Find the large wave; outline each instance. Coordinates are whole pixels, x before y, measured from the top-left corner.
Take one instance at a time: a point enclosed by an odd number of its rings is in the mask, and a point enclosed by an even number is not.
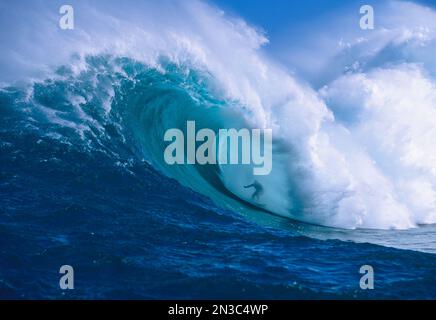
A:
[[[26,118],[21,129],[34,130],[45,136],[79,146],[88,152],[107,152],[117,161],[120,154],[127,153],[146,159],[166,174],[197,191],[209,196],[219,204],[237,210],[242,206],[251,206],[249,192],[242,187],[252,181],[250,170],[229,166],[167,166],[163,160],[164,132],[170,128],[184,128],[187,120],[195,120],[198,126],[215,129],[248,127],[273,129],[273,170],[269,176],[257,178],[265,187],[262,210],[309,223],[346,228],[404,229],[436,222],[436,146],[433,137],[436,133],[436,91],[431,53],[435,44],[434,11],[409,3],[387,3],[396,8],[403,6],[409,11],[395,10],[396,24],[388,25],[370,35],[377,40],[358,38],[341,45],[332,58],[337,62],[332,69],[321,68],[323,81],[316,84],[309,78],[304,82],[270,59],[261,47],[268,41],[261,32],[207,4],[195,1],[183,2],[168,1],[161,4],[134,2],[135,10],[118,10],[116,2],[74,3],[76,13],[83,14],[73,32],[56,29],[57,17],[48,12],[46,3],[32,3],[26,22],[38,27],[34,30],[17,29],[29,38],[1,45],[11,48],[0,54],[3,86],[0,95],[2,112],[21,112]],[[427,18],[416,25],[402,24],[421,11]],[[376,49],[369,45],[369,54],[363,54],[362,43],[377,43]],[[0,20],[6,22],[15,16],[9,12],[10,17]],[[39,43],[37,51],[30,39]]]

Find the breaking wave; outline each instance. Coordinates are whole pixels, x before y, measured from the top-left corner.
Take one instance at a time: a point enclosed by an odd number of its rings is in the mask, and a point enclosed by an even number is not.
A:
[[[115,18],[116,4],[76,4],[74,10],[86,13],[89,23],[80,25],[73,32],[51,29],[56,17],[45,19],[30,15],[26,21],[41,21],[41,26],[32,37],[41,43],[39,50],[30,50],[25,41],[11,42],[12,50],[1,54],[3,72],[0,105],[3,132],[20,132],[28,130],[79,148],[83,152],[103,152],[110,155],[116,164],[125,155],[148,161],[162,172],[194,190],[210,197],[218,204],[238,211],[240,207],[248,207],[309,223],[344,228],[406,229],[436,222],[436,86],[434,68],[435,29],[436,12],[410,4],[409,14],[424,11],[428,23],[424,27],[413,25],[402,31],[388,25],[375,35],[377,46],[364,55],[361,48],[369,39],[342,44],[339,54],[342,72],[329,77],[317,90],[310,80],[304,82],[267,56],[262,48],[268,41],[264,34],[237,18],[229,17],[219,10],[200,2],[178,3],[167,1],[160,5],[138,3],[136,12],[124,12]],[[187,120],[195,120],[200,128],[271,128],[273,132],[273,169],[270,175],[256,178],[264,187],[263,208],[250,201],[250,192],[242,187],[252,182],[251,171],[239,166],[168,166],[163,160],[165,146],[163,135],[170,128],[184,128]],[[159,23],[151,17],[162,8],[176,6],[176,10],[164,10]],[[55,53],[53,59],[47,60],[47,50]]]

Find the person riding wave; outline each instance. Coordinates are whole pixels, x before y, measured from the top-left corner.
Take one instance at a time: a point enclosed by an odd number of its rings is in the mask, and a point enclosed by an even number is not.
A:
[[[259,197],[263,194],[264,190],[262,185],[256,180],[251,184],[243,187],[246,188],[251,188],[253,187],[255,189],[251,197],[253,200],[258,201],[259,201]]]

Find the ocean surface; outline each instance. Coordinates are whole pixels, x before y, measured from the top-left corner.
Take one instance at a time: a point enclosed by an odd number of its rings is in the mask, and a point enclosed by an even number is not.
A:
[[[163,1],[166,11],[149,3],[119,10],[117,3],[73,3],[80,15],[77,21],[77,32],[57,30],[57,17],[36,25],[51,6],[35,1],[11,36],[2,44],[0,86],[0,299],[436,299],[436,265],[436,92],[434,58],[430,53],[436,46],[435,12],[408,3],[397,19],[416,32],[406,33],[388,25],[379,33],[373,33],[377,48],[368,56],[361,53],[361,39],[344,45],[331,67],[316,79],[326,85],[316,86],[302,69],[299,78],[260,49],[268,42],[265,36],[242,21],[224,15],[214,7],[198,1],[180,2]],[[273,169],[270,175],[257,178],[265,189],[258,205],[244,186],[253,182],[252,166],[200,165],[169,165],[164,162],[165,131],[172,128],[186,129],[186,121],[195,121],[198,128],[271,128],[273,132]],[[74,269],[74,290],[59,289],[60,266],[71,265]],[[362,291],[359,284],[363,264],[374,268],[375,289]],[[23,8],[1,4],[0,27]],[[419,13],[429,30],[413,29],[413,16]],[[359,66],[344,72],[338,70],[358,59]],[[28,29],[26,23],[41,27]]]
[[[65,67],[57,69],[55,77],[24,87],[4,87],[0,93],[0,136],[1,140],[0,229],[1,256],[0,265],[0,298],[71,298],[150,299],[257,298],[261,299],[326,298],[435,298],[436,245],[434,241],[435,225],[407,230],[348,230],[313,226],[256,210],[227,197],[225,192],[210,184],[206,173],[199,175],[195,168],[187,167],[179,181],[168,176],[163,169],[159,135],[168,123],[186,117],[199,105],[210,104],[210,109],[220,108],[223,103],[202,91],[195,73],[167,65],[167,73],[163,74],[128,59],[101,57],[87,58],[88,69],[77,76]],[[75,268],[75,290],[65,291],[59,289],[59,267],[65,263]],[[359,289],[360,267],[368,263],[375,269],[376,290],[366,291]],[[215,193],[214,200],[186,186],[193,183],[205,193]],[[199,98],[187,93],[195,89]],[[184,109],[177,115],[181,105]]]

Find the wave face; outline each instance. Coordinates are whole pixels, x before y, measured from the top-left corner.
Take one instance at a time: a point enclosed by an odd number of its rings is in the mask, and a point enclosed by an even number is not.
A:
[[[80,63],[85,69],[77,73],[69,66],[59,67],[51,78],[23,87],[6,87],[1,92],[2,106],[8,119],[10,113],[23,113],[25,117],[21,130],[33,130],[43,137],[62,140],[67,144],[79,146],[91,152],[112,153],[115,163],[121,155],[143,159],[162,172],[196,191],[208,196],[223,207],[238,210],[241,206],[250,208],[250,192],[242,188],[253,180],[251,168],[246,168],[242,165],[182,165],[172,166],[165,163],[163,154],[167,144],[163,138],[165,131],[172,128],[185,129],[187,120],[195,120],[197,128],[211,128],[217,132],[220,128],[240,128],[250,126],[248,109],[239,102],[223,98],[213,87],[215,79],[209,74],[189,66],[177,65],[163,58],[156,68],[131,59],[111,56],[88,56]],[[374,117],[374,123],[353,124],[356,133],[332,126],[327,129],[330,138],[341,142],[342,153],[329,147],[329,140],[324,146],[312,145],[316,152],[326,152],[328,156],[341,156],[342,164],[334,157],[327,168],[314,168],[307,155],[284,136],[275,140],[273,152],[274,169],[268,177],[255,177],[264,185],[265,191],[262,199],[266,204],[261,210],[302,221],[323,225],[350,228],[361,227],[386,228],[390,227],[405,228],[420,223],[432,223],[432,183],[428,173],[432,168],[431,160],[421,153],[410,159],[405,159],[395,166],[394,155],[425,147],[433,140],[421,141],[422,133],[418,132],[416,145],[394,143],[405,134],[404,128],[411,122],[404,114],[404,123],[397,119],[398,133],[392,126],[384,110],[366,110],[362,108],[351,114],[359,118],[358,112],[365,112],[366,117]],[[353,142],[354,137],[361,137],[363,144],[374,147],[373,153],[386,160],[376,167],[385,169],[383,173],[391,173],[398,181],[387,181]],[[392,144],[391,151],[380,145],[371,125],[387,126],[392,133],[384,142]],[[431,107],[422,103],[423,115],[416,121],[432,130]],[[359,185],[349,186],[346,178],[363,179],[367,182],[365,190],[357,189]],[[396,201],[391,193],[396,191],[392,182],[399,183],[403,201]],[[415,69],[394,72],[406,84],[409,78],[403,72],[417,72]],[[404,173],[401,177],[395,176],[406,165],[410,165],[409,180]],[[320,180],[327,173],[336,173],[335,179]],[[333,100],[335,91],[333,86],[326,94]],[[376,182],[380,192],[376,194],[370,186]],[[372,81],[356,75],[354,81]],[[402,112],[413,114],[417,108],[408,111],[402,107]],[[425,167],[413,169],[417,161]],[[345,116],[337,121],[352,121]],[[349,163],[346,157],[351,157],[355,160]],[[341,170],[348,174],[342,178]],[[328,135],[321,131],[316,134]],[[337,86],[343,85],[339,79]],[[4,127],[8,131],[7,120]]]

